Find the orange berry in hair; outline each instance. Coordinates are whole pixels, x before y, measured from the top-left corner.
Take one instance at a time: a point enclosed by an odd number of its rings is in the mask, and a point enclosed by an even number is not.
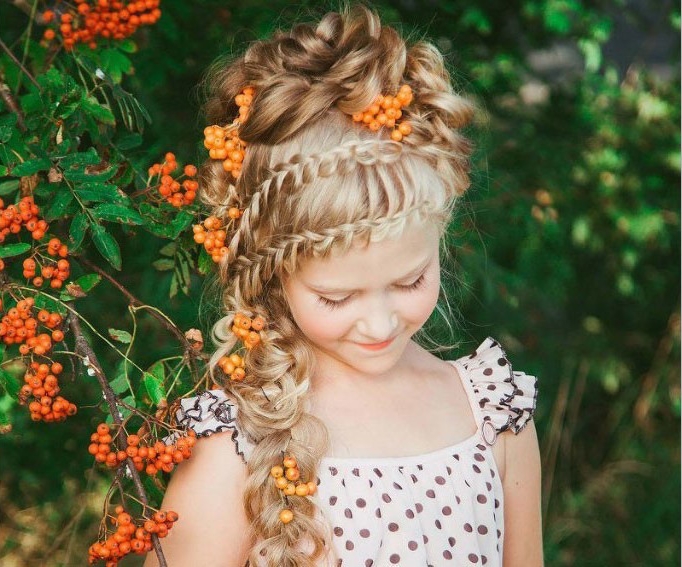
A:
[[[287,524],[291,522],[293,520],[294,516],[293,512],[289,509],[284,509],[280,511],[279,518],[282,523]]]

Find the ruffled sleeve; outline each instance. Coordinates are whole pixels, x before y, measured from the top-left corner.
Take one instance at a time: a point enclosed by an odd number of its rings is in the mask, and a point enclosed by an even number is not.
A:
[[[208,390],[197,396],[182,399],[176,414],[176,420],[179,426],[194,430],[198,437],[206,437],[218,432],[231,431],[236,453],[241,456],[242,460],[247,464],[253,449],[253,444],[238,427],[236,420],[238,410],[236,404],[228,398],[222,390]]]
[[[498,342],[489,336],[472,354],[456,360],[456,365],[463,369],[463,382],[469,396],[471,404],[485,440],[492,445],[498,433],[510,430],[516,434],[520,432],[531,418],[535,410],[538,390],[536,377],[512,369],[511,365],[504,351]]]

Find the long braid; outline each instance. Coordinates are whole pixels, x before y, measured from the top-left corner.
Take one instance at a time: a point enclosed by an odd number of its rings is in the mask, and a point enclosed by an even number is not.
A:
[[[400,232],[405,223],[418,216],[444,223],[456,197],[467,188],[470,146],[458,131],[471,120],[472,105],[452,91],[441,55],[424,41],[408,48],[395,30],[382,26],[376,14],[359,6],[349,12],[327,14],[316,26],[302,25],[250,46],[244,55],[228,64],[218,62],[207,84],[212,95],[205,108],[210,123],[227,124],[238,112],[233,99],[245,85],[255,88],[248,119],[239,128],[239,137],[247,142],[246,156],[237,183],[216,163],[207,163],[202,172],[201,196],[222,219],[231,205],[245,209],[229,245],[228,260],[221,265],[225,317],[215,324],[213,335],[218,347],[211,360],[212,366],[235,345],[227,329],[235,313],[262,314],[268,322],[260,345],[245,354],[246,380],[229,383],[225,386],[238,405],[238,425],[256,445],[249,460],[243,505],[252,527],[255,544],[248,559],[253,567],[314,567],[328,551],[333,558],[329,526],[319,521],[313,498],[290,496],[287,505],[295,514],[288,525],[278,521],[283,496],[268,476],[271,467],[281,463],[283,454],[295,455],[303,479],[315,481],[321,458],[326,454],[330,438],[324,424],[305,410],[315,367],[314,351],[293,320],[282,290],[282,279],[310,255],[328,255],[348,248],[360,239],[368,241]],[[410,84],[416,97],[403,113],[414,129],[402,144],[390,141],[386,133],[370,131],[353,123],[349,115],[366,109],[381,92],[395,92],[402,83]]]

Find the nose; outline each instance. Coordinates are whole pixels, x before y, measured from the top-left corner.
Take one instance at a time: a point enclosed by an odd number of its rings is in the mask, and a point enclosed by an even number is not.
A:
[[[357,320],[357,329],[367,343],[377,343],[385,341],[392,337],[398,326],[398,315],[390,301],[385,296],[376,300],[370,301],[363,311],[363,315]]]

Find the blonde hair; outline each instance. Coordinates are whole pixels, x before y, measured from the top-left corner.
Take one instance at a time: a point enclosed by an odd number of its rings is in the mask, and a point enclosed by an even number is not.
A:
[[[317,506],[308,497],[288,497],[295,519],[286,525],[277,518],[282,505],[280,492],[268,478],[271,466],[281,464],[283,453],[295,455],[303,479],[316,480],[318,466],[328,447],[328,434],[323,422],[306,412],[307,393],[315,363],[312,349],[294,322],[283,294],[282,281],[304,258],[345,250],[359,239],[377,240],[399,232],[414,216],[446,226],[456,198],[468,188],[470,144],[458,131],[472,119],[473,105],[454,92],[440,52],[427,41],[408,46],[394,29],[381,25],[377,14],[362,6],[326,14],[317,25],[301,24],[250,46],[241,58],[214,67],[209,76],[210,97],[206,107],[209,123],[227,124],[238,112],[233,98],[247,85],[256,89],[248,119],[240,128],[240,137],[248,143],[241,174],[235,185],[219,162],[209,161],[203,167],[201,197],[222,218],[232,206],[245,209],[229,245],[229,257],[220,265],[223,307],[227,314],[213,327],[213,338],[218,347],[211,360],[211,373],[220,357],[230,352],[236,342],[228,327],[236,311],[261,315],[268,321],[263,343],[246,354],[247,380],[227,383],[225,389],[238,405],[238,425],[256,445],[249,462],[243,501],[255,542],[248,561],[253,565],[308,567],[331,550],[328,526],[316,520]],[[395,93],[401,84],[410,84],[415,100],[403,111],[413,130],[401,143],[391,141],[387,132],[374,132],[352,121],[350,114],[365,110],[380,93]]]

